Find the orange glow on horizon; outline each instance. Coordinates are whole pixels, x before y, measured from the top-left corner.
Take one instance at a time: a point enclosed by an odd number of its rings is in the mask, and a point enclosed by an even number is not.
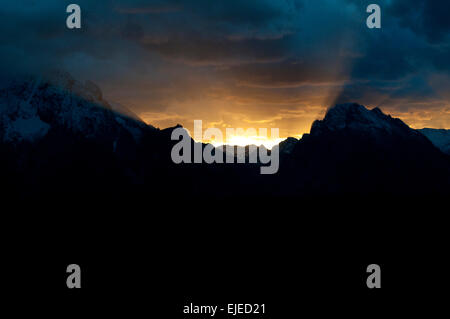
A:
[[[227,136],[226,141],[221,143],[220,142],[210,141],[211,144],[217,147],[223,145],[244,146],[253,145],[260,146],[262,145],[268,149],[272,149],[276,145],[285,140],[287,138],[278,138],[274,139],[263,136],[245,136],[233,135],[231,136]]]

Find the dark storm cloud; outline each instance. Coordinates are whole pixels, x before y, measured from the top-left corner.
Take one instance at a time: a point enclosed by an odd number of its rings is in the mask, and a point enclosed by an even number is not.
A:
[[[171,124],[170,119],[190,121],[199,115],[213,122],[273,120],[280,127],[285,123],[292,130],[295,118],[308,114],[308,122],[334,101],[355,101],[372,106],[381,105],[393,112],[416,112],[418,105],[429,115],[420,115],[422,119],[431,118],[429,124],[449,125],[447,83],[449,83],[450,57],[450,1],[398,0],[367,1],[363,0],[189,0],[75,1],[82,7],[82,30],[68,30],[65,26],[65,7],[74,1],[25,0],[7,2],[0,7],[0,62],[3,78],[21,71],[39,72],[51,68],[65,68],[79,78],[98,82],[107,96],[133,108],[139,114],[147,114],[149,121],[161,119],[161,125]],[[382,27],[379,31],[365,26],[367,4],[376,2],[382,7]],[[236,119],[230,112],[240,115]],[[303,128],[307,124],[296,122]]]
[[[227,1],[169,1],[169,7],[179,8],[178,10],[164,14],[148,16],[140,14],[127,16],[126,30],[124,34],[141,45],[144,49],[157,52],[166,58],[179,62],[196,65],[219,65],[258,61],[265,62],[282,59],[289,50],[288,43],[284,38],[296,31],[295,16],[300,6],[297,1],[239,1],[235,0]],[[134,8],[135,12],[139,12],[139,8]]]
[[[442,96],[441,92],[431,80],[434,74],[448,72],[450,64],[449,38],[450,32],[448,20],[443,18],[450,10],[449,1],[398,1],[379,1],[382,10],[382,28],[374,32],[368,29],[363,29],[359,36],[358,42],[361,50],[364,54],[352,61],[351,83],[345,85],[334,102],[355,101],[361,101],[369,105],[383,107],[395,112],[395,109],[405,111],[409,109],[414,110],[419,104],[421,108],[434,108],[437,102],[445,109],[450,102]],[[354,5],[364,7],[373,1],[348,1]],[[449,125],[449,118],[445,113],[446,122],[445,126]]]
[[[379,1],[365,0],[346,0],[346,2],[356,6],[365,8],[372,3],[376,3],[380,5],[383,11],[383,16],[387,19],[386,22],[393,22],[397,23],[402,27],[409,29],[418,34],[426,37],[428,41],[436,43],[437,42],[447,41],[450,34],[450,21],[449,17],[450,11],[450,2],[446,0],[383,0]]]
[[[450,2],[445,0],[438,1],[408,0],[398,0],[393,2],[389,7],[389,13],[397,17],[400,21],[401,25],[412,30],[417,33],[425,35],[428,40],[434,43],[438,43],[444,41],[448,41],[448,37],[450,33],[450,21],[449,17],[450,11]]]

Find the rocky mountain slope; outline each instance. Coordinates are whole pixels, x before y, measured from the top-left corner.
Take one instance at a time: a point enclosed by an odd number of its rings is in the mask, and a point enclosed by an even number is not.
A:
[[[73,134],[80,134],[87,138],[109,140],[112,146],[114,141],[118,141],[123,134],[128,134],[138,141],[143,136],[143,131],[151,127],[142,122],[113,110],[107,101],[103,99],[101,90],[92,82],[81,83],[73,79],[69,74],[62,72],[54,72],[45,77],[37,78],[30,78],[21,82],[14,82],[0,90],[0,141],[13,143],[24,141],[32,142],[41,139],[52,129],[61,128],[69,131]]]
[[[418,130],[420,132],[424,135],[438,148],[443,152],[449,155],[450,155],[450,130],[441,129],[437,129],[426,128]]]
[[[17,81],[0,90],[0,177],[9,184],[11,193],[67,192],[104,192],[110,194],[143,193],[164,196],[176,190],[183,196],[226,196],[230,195],[261,196],[298,196],[347,193],[379,193],[400,194],[423,193],[450,193],[450,158],[440,151],[420,132],[410,128],[400,120],[386,115],[379,109],[370,110],[359,104],[340,104],[329,109],[324,119],[313,122],[310,134],[305,134],[300,140],[289,139],[280,144],[280,169],[276,175],[259,175],[259,164],[173,164],[170,155],[172,147],[176,142],[171,140],[172,128],[160,130],[144,123],[131,113],[121,114],[122,106],[113,106],[103,99],[101,91],[94,83],[80,83],[65,73],[57,72],[48,76]]]

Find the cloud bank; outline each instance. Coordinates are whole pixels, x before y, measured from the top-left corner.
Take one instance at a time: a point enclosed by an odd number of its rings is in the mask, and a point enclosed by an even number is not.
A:
[[[313,120],[322,116],[327,107],[336,102],[358,102],[370,107],[379,106],[385,111],[401,118],[414,127],[450,128],[450,21],[447,15],[450,10],[449,1],[387,0],[377,2],[382,9],[382,29],[366,28],[366,8],[370,1],[352,0],[335,1],[331,0],[243,0],[212,1],[208,0],[108,1],[77,1],[82,10],[82,30],[70,30],[65,27],[65,8],[71,1],[27,0],[19,2],[9,2],[0,6],[0,61],[3,79],[19,72],[40,72],[49,68],[64,68],[78,78],[92,80],[101,86],[106,97],[129,107],[147,121],[159,127],[165,127],[180,123],[189,128],[194,119],[202,119],[205,124],[226,127],[279,127],[282,137],[307,133]]]

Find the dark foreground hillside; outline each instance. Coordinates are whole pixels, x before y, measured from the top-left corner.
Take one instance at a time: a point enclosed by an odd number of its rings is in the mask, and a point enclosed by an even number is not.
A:
[[[255,197],[262,196],[301,197],[352,194],[366,195],[375,193],[389,195],[448,195],[450,191],[450,157],[439,150],[422,133],[411,129],[401,121],[384,114],[378,109],[368,110],[359,104],[340,104],[330,109],[324,119],[313,123],[311,132],[298,141],[290,141],[288,149],[281,143],[279,172],[272,175],[260,175],[260,164],[174,164],[169,154],[176,142],[170,139],[172,129],[159,130],[131,117],[119,113],[103,100],[100,89],[91,83],[81,84],[61,72],[47,79],[31,79],[13,84],[0,92],[1,118],[2,127],[0,131],[1,169],[2,180],[8,185],[6,192],[10,196],[53,196],[58,193],[64,196],[82,197],[95,195],[116,197],[152,196],[156,198],[170,197],[174,194],[183,197]]]
[[[313,123],[311,132],[298,141],[291,139],[280,144],[280,166],[277,175],[260,175],[260,164],[174,164],[169,155],[175,142],[170,139],[173,128],[159,130],[115,110],[102,98],[100,90],[93,84],[81,84],[62,73],[48,80],[28,79],[0,91],[0,175],[3,186],[1,202],[5,228],[6,282],[21,299],[33,291],[31,309],[57,304],[73,315],[95,308],[98,314],[120,313],[126,316],[146,312],[158,317],[181,318],[180,308],[190,301],[219,303],[240,302],[268,303],[270,318],[285,318],[306,310],[325,315],[344,314],[359,317],[374,317],[395,306],[399,312],[412,304],[420,305],[422,291],[433,293],[436,286],[443,285],[442,272],[446,266],[444,248],[447,241],[446,216],[450,191],[450,157],[440,151],[424,135],[377,109],[369,110],[358,104],[336,105],[328,111],[324,119]],[[367,265],[375,262],[382,266],[384,293],[368,292],[365,282]],[[80,293],[67,290],[65,267],[75,261],[83,268],[83,288]],[[407,305],[398,299],[399,294],[407,301]]]

